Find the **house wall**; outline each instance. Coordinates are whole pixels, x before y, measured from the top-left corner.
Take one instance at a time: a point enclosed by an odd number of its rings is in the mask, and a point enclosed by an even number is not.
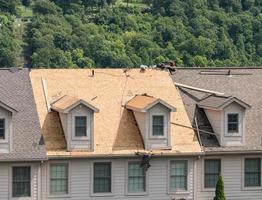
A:
[[[251,188],[247,189],[243,187],[244,183],[243,184],[244,172],[244,161],[245,155],[231,155],[225,156],[220,157],[219,156],[213,157],[205,157],[208,158],[221,158],[222,171],[222,175],[224,179],[224,183],[226,198],[228,200],[262,200],[262,187],[254,189]],[[197,170],[196,177],[197,175],[196,196],[196,200],[213,200],[214,195],[215,193],[215,189],[204,189],[204,184],[203,177],[204,179],[203,157],[197,161]],[[260,155],[254,155],[251,157],[262,157],[261,153]]]
[[[152,158],[150,162],[151,166],[147,172],[147,195],[129,195],[126,193],[127,183],[127,162],[135,159],[119,158],[117,159],[98,160],[92,159],[79,159],[65,160],[49,161],[43,165],[42,170],[42,199],[46,199],[59,200],[63,199],[84,200],[88,199],[99,200],[109,200],[114,199],[129,200],[133,199],[140,200],[164,200],[179,199],[184,198],[188,200],[192,200],[194,191],[193,189],[194,175],[194,158],[189,158],[188,165],[188,191],[183,193],[177,194],[172,194],[168,192],[168,166],[171,158]],[[112,161],[112,178],[113,194],[106,196],[92,196],[92,166],[94,161]],[[69,162],[69,180],[70,178],[69,191],[70,191],[68,196],[63,196],[57,197],[49,195],[49,173],[48,171],[50,162]]]
[[[40,174],[39,171],[40,167],[40,163],[15,163],[11,162],[13,163],[0,163],[0,199],[3,200],[39,200],[40,194],[38,191],[39,190],[39,186],[40,180],[38,174]],[[31,166],[31,197],[12,198],[12,166]]]
[[[146,125],[147,127],[146,120],[146,113],[145,113],[134,111],[134,115],[136,119],[136,121],[138,125],[140,132],[142,136],[144,142],[145,141],[146,143],[146,132],[147,128]]]

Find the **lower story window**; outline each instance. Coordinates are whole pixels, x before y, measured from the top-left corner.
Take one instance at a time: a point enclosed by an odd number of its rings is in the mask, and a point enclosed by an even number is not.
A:
[[[171,161],[170,164],[170,189],[171,191],[184,190],[184,191],[187,190],[187,177],[188,169],[187,169],[188,164],[186,160],[178,160],[176,161]]]
[[[110,193],[111,191],[111,163],[109,162],[97,162],[99,163],[94,163],[94,181],[93,192],[96,193]]]
[[[146,190],[146,173],[144,169],[140,166],[140,162],[129,162],[128,165],[128,192],[130,193],[134,193],[145,192]]]
[[[56,163],[54,164],[50,164],[50,193],[53,194],[68,194],[68,164],[66,163]]]
[[[217,181],[219,176],[221,172],[221,160],[219,159],[206,159],[204,162],[204,187],[207,188],[215,188],[216,186]]]
[[[261,159],[259,158],[246,158],[245,161],[245,184],[244,182],[245,187],[256,187],[261,186]]]
[[[30,166],[17,166],[12,168],[12,196],[15,197],[30,197],[31,195],[31,170]]]

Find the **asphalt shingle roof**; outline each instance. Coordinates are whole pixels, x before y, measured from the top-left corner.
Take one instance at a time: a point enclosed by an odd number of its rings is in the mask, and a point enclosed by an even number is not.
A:
[[[262,102],[261,96],[262,92],[262,68],[249,68],[237,69],[231,68],[229,73],[224,73],[225,69],[217,69],[215,73],[209,73],[207,68],[204,70],[208,73],[202,73],[203,69],[199,68],[179,69],[179,67],[173,77],[175,82],[209,90],[220,92],[225,94],[225,96],[233,96],[250,105],[251,109],[246,110],[245,133],[245,146],[233,147],[220,147],[218,144],[214,146],[214,138],[205,141],[206,144],[204,149],[207,151],[262,151]],[[198,119],[205,117],[203,114],[199,114],[200,110],[197,105],[200,100],[208,96],[206,93],[194,91],[182,88],[179,90],[188,114],[192,124],[194,124],[194,118],[198,115]],[[209,129],[208,124],[200,120],[200,125]]]
[[[28,69],[10,70],[4,69],[0,69],[0,101],[17,111],[12,118],[13,129],[11,145],[11,151],[8,153],[0,153],[0,161],[5,161],[42,160],[46,160],[46,153],[44,145],[38,145],[41,138],[41,131],[35,104],[31,85],[29,77],[29,73]]]

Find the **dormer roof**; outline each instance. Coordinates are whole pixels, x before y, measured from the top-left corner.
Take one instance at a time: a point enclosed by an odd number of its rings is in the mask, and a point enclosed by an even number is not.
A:
[[[132,110],[140,112],[145,112],[149,109],[153,107],[155,105],[159,103],[163,105],[172,111],[176,111],[176,108],[164,101],[158,98],[153,97],[146,94],[141,94],[143,95],[137,95],[130,100],[126,103],[126,108]]]
[[[224,96],[210,95],[205,98],[204,98],[197,103],[197,105],[201,108],[212,109],[217,110],[221,110],[223,109],[230,104],[234,102],[238,104],[246,109],[250,109],[251,107],[250,105],[239,99],[235,97],[231,96]]]
[[[18,112],[18,111],[5,103],[1,101],[0,102],[0,107],[4,108],[5,109],[13,114],[17,112]]]
[[[67,113],[72,109],[81,104],[82,104],[89,108],[95,112],[99,112],[99,109],[87,102],[87,101],[80,99],[79,98],[67,95],[64,95],[64,96],[60,98],[51,104],[51,108],[56,111],[59,112],[63,113]]]

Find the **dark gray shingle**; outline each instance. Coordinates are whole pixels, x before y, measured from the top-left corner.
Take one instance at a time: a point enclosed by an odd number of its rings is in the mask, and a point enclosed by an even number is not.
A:
[[[35,104],[28,69],[13,70],[1,69],[0,72],[0,101],[9,106],[17,111],[12,119],[13,125],[12,148],[10,153],[0,153],[0,161],[8,161],[39,160],[43,160],[47,159],[44,145],[39,145],[41,137],[41,131]]]

